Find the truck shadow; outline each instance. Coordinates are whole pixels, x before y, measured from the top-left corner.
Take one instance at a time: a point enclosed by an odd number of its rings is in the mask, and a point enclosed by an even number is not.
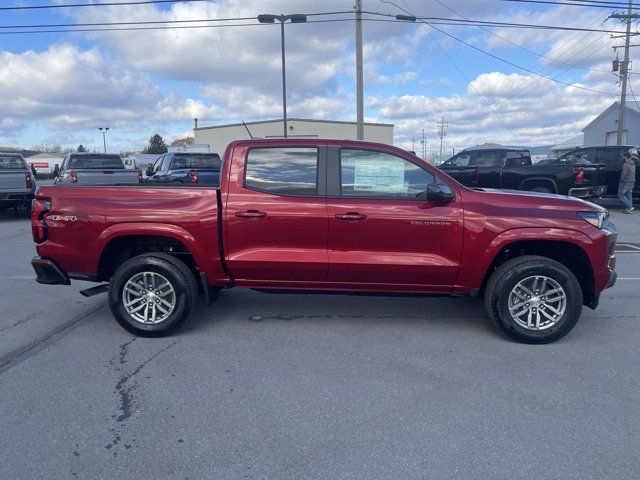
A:
[[[0,222],[17,222],[19,221],[30,222],[27,212],[26,208],[19,208],[16,210],[12,208],[8,209],[0,212]]]
[[[206,306],[203,301],[199,301],[191,317],[183,329],[182,333],[198,333],[219,328],[228,323],[246,322],[248,327],[258,324],[274,324],[290,323],[299,328],[314,327],[320,325],[334,325],[367,329],[374,327],[397,326],[415,327],[436,333],[448,330],[457,330],[489,338],[502,338],[485,314],[481,299],[437,297],[394,297],[350,295],[298,294],[269,294],[245,290],[221,291],[218,301]]]

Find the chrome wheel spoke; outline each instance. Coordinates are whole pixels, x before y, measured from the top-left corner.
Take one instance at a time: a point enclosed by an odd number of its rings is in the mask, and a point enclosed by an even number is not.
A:
[[[544,330],[556,324],[563,316],[567,307],[567,297],[564,288],[554,279],[545,275],[533,275],[520,280],[512,289],[507,300],[508,309],[513,321],[523,328],[534,331]]]
[[[129,316],[135,321],[141,323],[151,325],[157,324],[166,320],[172,314],[176,307],[177,297],[175,290],[169,280],[159,273],[153,272],[141,272],[134,275],[126,282],[122,292],[122,303]]]

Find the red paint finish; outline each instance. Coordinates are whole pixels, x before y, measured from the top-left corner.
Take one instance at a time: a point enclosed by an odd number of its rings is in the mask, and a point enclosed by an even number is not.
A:
[[[205,272],[211,285],[225,285],[232,280],[237,286],[299,289],[401,291],[444,293],[466,293],[480,288],[492,263],[501,250],[513,243],[528,240],[565,242],[576,246],[584,251],[592,267],[596,292],[603,290],[609,282],[616,261],[611,258],[616,235],[607,235],[578,216],[577,211],[597,211],[599,207],[577,199],[521,192],[475,191],[462,186],[446,175],[407,152],[393,147],[364,142],[308,139],[238,140],[227,147],[220,177],[221,216],[217,204],[217,192],[214,188],[128,186],[124,187],[95,187],[63,186],[41,187],[36,196],[51,199],[51,209],[45,215],[48,238],[36,247],[40,256],[54,260],[68,274],[96,275],[102,252],[111,240],[129,235],[154,235],[170,237],[182,242],[193,256],[198,270]],[[455,201],[437,204],[423,199],[380,199],[342,198],[338,195],[303,197],[275,195],[244,188],[244,172],[247,149],[257,147],[340,147],[377,149],[405,158],[433,174],[455,191]],[[225,274],[220,257],[219,234],[227,270]],[[46,220],[53,215],[58,219],[74,217],[76,221]]]

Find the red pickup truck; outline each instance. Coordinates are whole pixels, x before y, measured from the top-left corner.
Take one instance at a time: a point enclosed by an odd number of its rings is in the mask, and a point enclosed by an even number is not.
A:
[[[584,304],[595,309],[601,292],[615,283],[615,228],[604,208],[581,200],[542,193],[470,189],[410,153],[391,146],[365,142],[307,139],[236,140],[225,151],[219,186],[40,186],[33,202],[32,228],[38,254],[31,262],[41,284],[70,284],[70,279],[109,282],[83,292],[86,296],[106,290],[113,315],[124,328],[138,335],[162,336],[178,328],[188,317],[199,291],[211,302],[221,288],[242,287],[275,293],[297,291],[484,296],[487,314],[504,333],[523,343],[547,343],[562,337],[575,326]]]

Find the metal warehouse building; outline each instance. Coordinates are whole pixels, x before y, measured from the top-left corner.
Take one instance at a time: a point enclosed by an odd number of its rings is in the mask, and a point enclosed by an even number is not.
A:
[[[194,133],[196,144],[208,144],[211,151],[222,155],[230,141],[249,138],[248,128],[254,138],[283,138],[283,119],[252,122],[246,123],[246,127],[242,123],[195,128]],[[353,140],[357,139],[356,122],[287,118],[288,137],[315,137],[331,139],[348,139]],[[393,124],[364,123],[364,140],[387,144],[393,144]]]

